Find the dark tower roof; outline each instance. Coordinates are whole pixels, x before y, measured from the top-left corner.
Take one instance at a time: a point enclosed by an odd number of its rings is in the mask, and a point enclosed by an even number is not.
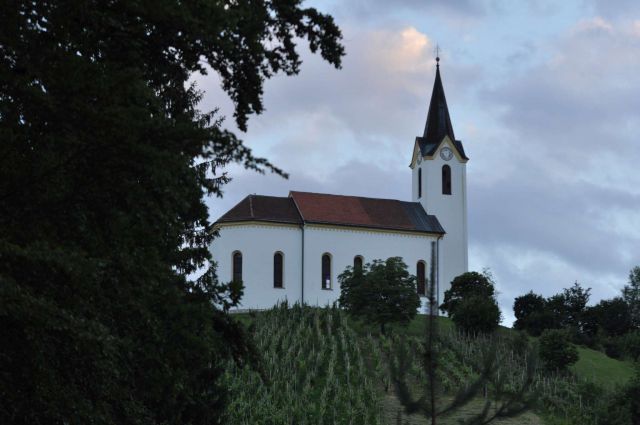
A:
[[[442,83],[438,64],[428,113],[423,138],[428,143],[439,143],[447,134],[452,141],[456,141],[448,109],[445,95]]]
[[[437,62],[436,69],[436,75],[423,136],[415,138],[420,148],[422,155],[427,156],[433,155],[446,135],[449,137],[464,160],[468,159],[466,155],[461,141],[455,139],[454,133],[447,104],[439,69],[439,58],[436,58]]]

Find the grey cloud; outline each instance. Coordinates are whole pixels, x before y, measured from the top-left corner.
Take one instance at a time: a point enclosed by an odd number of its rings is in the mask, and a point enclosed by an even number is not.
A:
[[[486,12],[487,5],[484,2],[471,0],[434,0],[430,1],[420,0],[399,0],[395,1],[381,0],[352,0],[340,3],[336,8],[336,12],[340,15],[357,16],[360,18],[373,19],[377,16],[384,16],[389,14],[406,12],[415,13],[428,13],[440,15],[442,18],[473,19],[483,16]]]
[[[615,295],[625,282],[628,269],[640,263],[640,236],[628,219],[640,211],[639,179],[636,171],[640,150],[636,132],[640,125],[640,78],[634,70],[640,69],[640,40],[629,37],[626,30],[600,20],[579,24],[555,45],[556,56],[495,88],[479,92],[482,99],[493,112],[504,111],[499,117],[508,142],[499,144],[506,151],[502,156],[514,166],[493,168],[499,176],[487,183],[469,178],[469,208],[471,244],[479,257],[496,271],[502,282],[500,304],[507,317],[512,319],[510,310],[513,297],[531,289],[548,296],[578,280],[593,288],[593,301]],[[481,156],[478,166],[487,174],[487,166],[497,164]],[[490,142],[481,134],[479,143]],[[605,59],[598,53],[608,51]]]
[[[590,0],[589,2],[592,6],[597,14],[610,18],[624,17],[629,18],[636,19],[640,18],[640,7],[637,0],[618,0],[614,1],[606,0]]]

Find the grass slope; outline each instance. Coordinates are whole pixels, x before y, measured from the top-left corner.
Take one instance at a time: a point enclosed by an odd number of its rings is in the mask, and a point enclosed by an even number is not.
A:
[[[573,372],[578,376],[584,379],[590,380],[598,384],[609,388],[618,384],[625,384],[633,377],[634,371],[632,364],[629,362],[613,359],[598,351],[578,346],[579,360],[572,368]]]
[[[581,379],[592,381],[607,388],[627,383],[633,376],[634,370],[633,366],[630,362],[617,360],[607,356],[602,352],[585,347],[578,347],[579,356],[579,360],[571,369]],[[418,315],[409,325],[404,331],[400,328],[396,328],[397,331],[404,332],[412,336],[419,336],[424,335],[426,320],[424,315]],[[438,317],[438,323],[441,330],[450,330],[454,328],[454,325],[450,318],[444,317]],[[500,327],[499,332],[505,335],[512,334],[518,331],[505,327]]]

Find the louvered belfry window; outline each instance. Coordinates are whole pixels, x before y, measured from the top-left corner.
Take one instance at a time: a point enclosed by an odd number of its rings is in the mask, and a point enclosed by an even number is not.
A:
[[[447,195],[451,195],[451,185],[452,187],[451,178],[451,170],[450,166],[445,164],[442,168],[442,193]]]

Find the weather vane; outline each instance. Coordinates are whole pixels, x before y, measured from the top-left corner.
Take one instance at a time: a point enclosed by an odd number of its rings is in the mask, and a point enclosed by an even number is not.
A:
[[[439,44],[437,44],[434,50],[436,58],[437,66],[439,66],[439,63],[440,59],[439,54],[441,50],[439,46]]]

